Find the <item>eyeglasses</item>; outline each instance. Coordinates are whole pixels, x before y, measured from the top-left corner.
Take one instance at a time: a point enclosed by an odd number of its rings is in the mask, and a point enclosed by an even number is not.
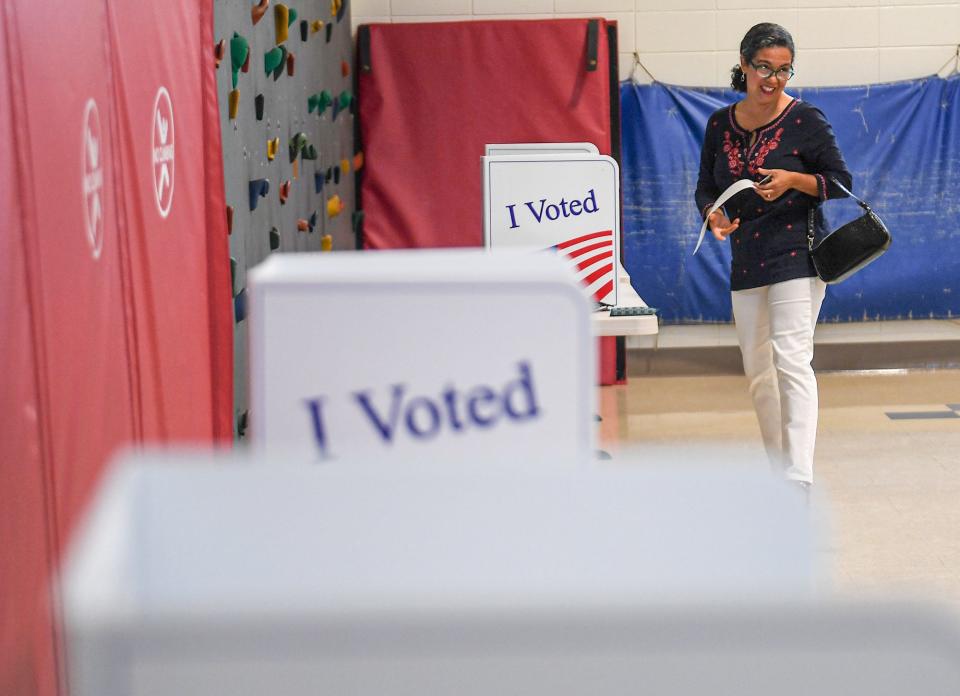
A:
[[[793,67],[786,67],[776,70],[766,65],[758,65],[751,62],[750,65],[757,73],[761,78],[766,79],[775,75],[777,79],[784,82],[789,81],[795,74]]]

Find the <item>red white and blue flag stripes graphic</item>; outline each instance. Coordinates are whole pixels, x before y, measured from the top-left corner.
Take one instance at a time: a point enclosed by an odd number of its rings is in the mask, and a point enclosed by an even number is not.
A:
[[[563,241],[549,248],[565,258],[595,301],[607,304],[614,304],[614,283],[615,273],[614,238],[612,229],[590,233]]]

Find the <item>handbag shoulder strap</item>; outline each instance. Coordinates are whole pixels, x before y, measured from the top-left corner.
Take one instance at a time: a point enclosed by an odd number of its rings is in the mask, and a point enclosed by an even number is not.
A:
[[[808,208],[808,226],[807,233],[808,249],[812,251],[814,246],[815,232],[815,210],[819,204],[815,204]],[[829,180],[850,197],[857,202],[860,207],[866,212],[871,213],[872,211],[868,203],[867,203],[855,195],[834,177],[830,176]]]
[[[844,186],[835,177],[829,176],[829,180],[837,186],[842,191],[857,202],[863,210],[870,212],[871,210],[869,204],[865,202]]]

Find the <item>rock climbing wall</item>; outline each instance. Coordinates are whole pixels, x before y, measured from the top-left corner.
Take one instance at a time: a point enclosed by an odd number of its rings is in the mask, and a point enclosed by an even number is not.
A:
[[[238,439],[245,435],[248,413],[246,292],[248,271],[274,252],[326,251],[356,248],[361,215],[355,210],[355,172],[363,165],[363,155],[355,149],[353,55],[348,0],[307,0],[286,4],[262,0],[214,0],[214,34],[223,149],[223,159],[235,316],[234,424]]]

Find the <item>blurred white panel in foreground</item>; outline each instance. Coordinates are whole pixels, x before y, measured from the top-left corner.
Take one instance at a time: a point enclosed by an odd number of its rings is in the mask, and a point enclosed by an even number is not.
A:
[[[922,610],[817,603],[811,595],[813,543],[800,498],[765,474],[715,461],[707,467],[675,461],[666,469],[655,465],[575,468],[448,466],[295,468],[225,459],[213,465],[191,458],[141,457],[116,467],[72,549],[64,576],[64,607],[71,696],[230,696],[324,694],[531,694],[820,695],[960,694],[960,648],[955,625]]]

